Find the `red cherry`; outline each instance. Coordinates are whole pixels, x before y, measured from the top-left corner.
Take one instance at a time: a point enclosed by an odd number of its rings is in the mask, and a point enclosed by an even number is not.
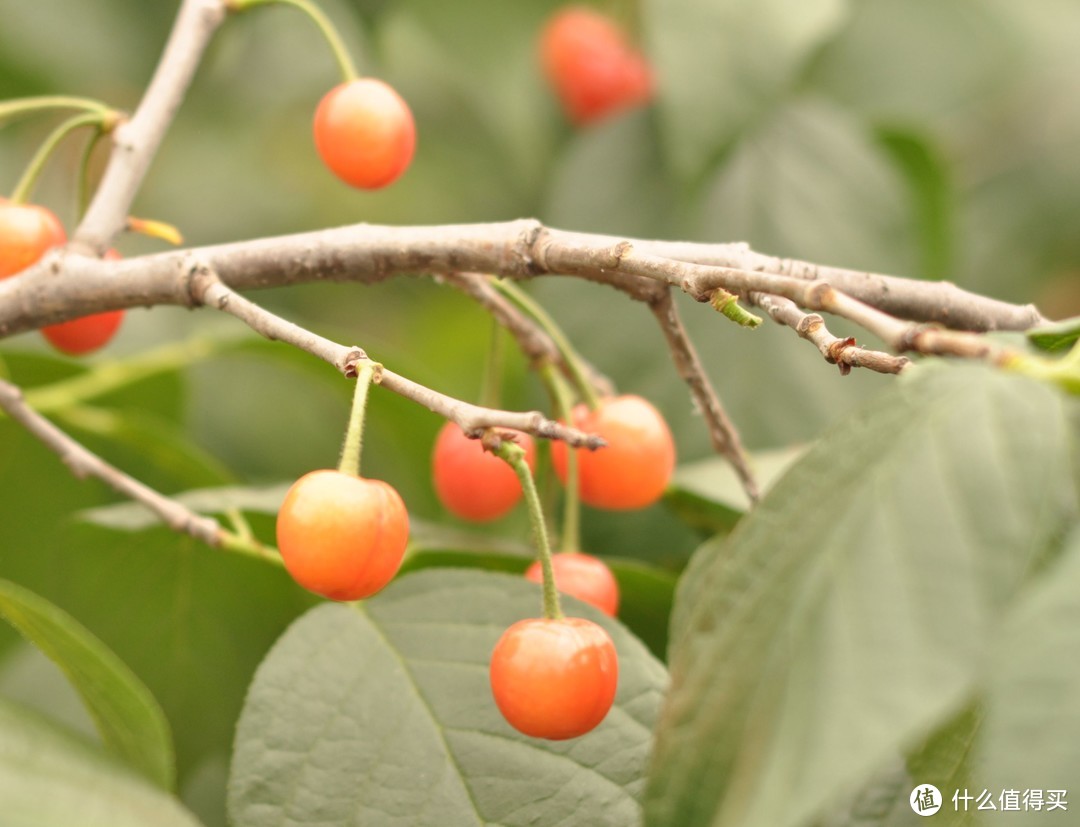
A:
[[[478,522],[492,521],[508,513],[522,496],[522,488],[514,471],[505,461],[485,450],[480,440],[468,438],[456,424],[447,421],[440,430],[433,449],[432,462],[433,481],[438,498],[447,509],[460,518]],[[515,440],[526,451],[526,461],[532,469],[535,464],[535,450],[532,439],[526,434],[518,433]]]
[[[581,618],[527,619],[513,624],[502,635],[493,651],[490,666],[490,681],[495,702],[505,719],[517,730],[532,737],[561,740],[580,736],[595,728],[605,717],[613,704],[618,682],[618,662],[615,646],[607,632],[595,623]]]
[[[572,423],[579,429],[601,436],[608,445],[595,451],[577,449],[580,496],[584,502],[595,507],[616,510],[640,509],[655,502],[663,494],[674,470],[675,450],[673,437],[661,414],[648,401],[637,396],[628,395],[603,399],[597,409],[591,411],[584,405],[575,406]],[[558,476],[565,484],[567,455],[565,443],[560,441],[552,444],[552,462]]]
[[[113,337],[122,323],[125,311],[115,310],[86,316],[42,328],[41,332],[54,347],[64,353],[75,356],[84,355],[105,346]],[[105,254],[105,259],[116,260],[121,257],[117,251],[110,249]]]
[[[66,235],[62,225],[56,216],[46,208],[35,205],[19,204],[0,198],[0,279],[11,276],[27,268],[38,261],[49,248],[66,243]]]
[[[552,565],[556,587],[561,592],[577,598],[594,606],[610,616],[616,616],[619,603],[619,588],[616,579],[608,566],[601,560],[593,556],[577,552],[561,552],[552,555]],[[542,584],[542,568],[540,562],[536,561],[525,571],[525,576],[528,580]]]
[[[279,511],[276,526],[277,543],[286,569],[302,587],[333,600],[350,601],[372,596],[392,580],[402,562],[408,539],[408,515],[400,494],[386,482],[358,477],[333,470],[317,470],[298,479],[288,491]]]
[[[326,94],[318,105],[314,118],[313,132],[317,150],[323,161],[337,177],[352,186],[365,189],[377,189],[392,183],[406,170],[414,154],[416,139],[415,123],[409,107],[393,88],[382,81],[371,78],[361,78],[339,85]]]
[[[647,103],[653,95],[652,72],[644,56],[629,43],[624,33],[613,20],[594,10],[582,7],[567,7],[555,13],[544,28],[540,43],[541,60],[545,73],[571,120],[578,124],[590,123],[615,113]]]

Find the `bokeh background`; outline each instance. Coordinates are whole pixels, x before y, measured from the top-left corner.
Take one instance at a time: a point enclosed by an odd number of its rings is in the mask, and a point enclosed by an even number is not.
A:
[[[1080,8],[1074,0],[655,0],[599,5],[633,30],[655,68],[659,92],[653,105],[580,130],[570,127],[539,73],[536,34],[558,3],[527,0],[324,0],[362,72],[389,80],[413,107],[420,135],[415,163],[398,183],[375,194],[346,189],[320,165],[309,134],[313,107],[339,78],[316,28],[290,7],[265,7],[226,21],[133,207],[135,214],[175,223],[193,246],[356,223],[421,224],[500,221],[530,216],[561,228],[649,238],[749,242],[762,252],[913,277],[943,279],[1010,301],[1035,302],[1052,318],[1080,313]],[[350,388],[329,369],[278,345],[237,347],[214,344],[215,354],[64,415],[64,424],[104,455],[170,493],[208,484],[277,484],[336,461]],[[245,602],[264,592],[276,612],[220,643],[222,661],[239,650],[235,697],[214,713],[227,731],[248,672],[282,624],[303,604],[278,577],[244,561],[219,563],[190,543],[164,570],[147,561],[146,549],[109,531],[73,525],[71,513],[115,499],[97,483],[76,483],[51,456],[5,426],[0,461],[0,490],[9,506],[0,522],[0,571],[84,609],[83,619],[130,658],[155,645],[152,633],[124,644],[122,627],[134,616],[94,602],[94,578],[131,577],[132,605],[151,604],[177,576],[223,612],[240,597],[226,586],[243,581]],[[131,111],[152,71],[179,4],[138,0],[0,0],[0,98],[45,94],[83,94]],[[399,373],[461,398],[477,398],[492,325],[469,300],[423,276],[406,276],[374,287],[316,285],[264,292],[252,298],[331,339],[358,344]],[[684,317],[714,381],[749,447],[760,451],[806,442],[892,379],[858,371],[844,378],[791,332],[769,323],[756,331],[739,330],[705,307],[684,301]],[[685,464],[709,457],[707,437],[647,310],[606,288],[551,277],[529,286],[591,360],[624,390],[652,398],[671,422]],[[364,472],[389,480],[401,491],[417,524],[455,525],[433,497],[428,474],[429,451],[440,420],[409,402],[378,392],[372,398]],[[678,569],[701,538],[662,504],[632,515],[585,514],[586,549]],[[244,339],[239,323],[210,313],[159,308],[131,312],[117,341],[89,363],[132,357],[168,343]],[[211,824],[225,759],[220,735],[179,734],[185,797]],[[6,371],[27,388],[76,374],[84,367],[52,357],[35,333],[0,342]],[[39,116],[0,127],[0,192],[9,192],[54,119]],[[79,140],[66,145],[41,182],[36,197],[73,226]],[[545,399],[519,357],[509,359],[505,379],[505,406],[539,408]],[[79,583],[58,546],[112,556]],[[126,257],[159,251],[162,243],[132,236],[116,244]],[[528,527],[519,513],[487,531],[520,542]],[[188,667],[180,658],[146,678],[156,690]],[[206,716],[196,700],[177,694],[167,711]],[[190,634],[221,634],[220,618],[190,625]],[[38,685],[8,670],[0,688]],[[160,536],[142,546],[177,542]]]

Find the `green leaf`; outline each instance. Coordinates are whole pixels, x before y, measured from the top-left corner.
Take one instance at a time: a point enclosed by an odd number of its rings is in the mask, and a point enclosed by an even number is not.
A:
[[[999,790],[1008,789],[1073,790],[1080,766],[1080,661],[1067,655],[1080,645],[1080,530],[1074,532],[1063,554],[1013,606],[1002,622],[1000,641],[987,665],[985,713],[981,737],[976,749],[976,772],[979,786]],[[1046,813],[1030,812],[1021,816],[1010,815],[1011,824],[1044,824]]]
[[[695,174],[755,118],[793,86],[808,56],[847,19],[849,4],[846,0],[728,0],[722,4],[705,0],[648,0],[645,4],[647,49],[659,77],[659,106],[667,151],[676,169],[686,176]]]
[[[558,163],[550,177],[550,189],[544,212],[545,220],[551,224],[582,231],[605,232],[626,236],[654,237],[679,216],[672,206],[679,202],[675,188],[664,172],[651,119],[647,112],[631,112],[577,132],[559,157]]]
[[[1064,349],[1072,345],[1080,339],[1080,316],[1071,318],[1043,325],[1026,331],[1027,338],[1036,346],[1044,350],[1052,351]]]
[[[145,827],[197,827],[198,821],[172,797],[107,757],[102,752],[27,708],[17,706],[0,697],[0,816],[5,827]]]
[[[741,140],[707,186],[697,235],[712,240],[744,240],[761,251],[848,267],[909,274],[915,271],[918,240],[904,180],[870,130],[848,113],[821,99],[802,98],[775,109]]]
[[[809,823],[963,711],[979,687],[984,659],[997,640],[999,615],[1039,568],[1055,557],[1066,526],[1077,518],[1078,457],[1072,422],[1076,404],[1038,383],[973,367],[926,366],[834,429],[791,469],[731,536],[702,546],[682,579],[674,613],[671,648],[672,686],[660,723],[647,803],[649,824],[792,827]]]
[[[729,532],[749,509],[750,504],[739,479],[728,460],[714,457],[704,460],[678,466],[664,497],[665,504],[686,523],[710,534]],[[751,465],[763,494],[770,489],[773,484],[805,450],[805,446],[792,446],[787,448],[756,452],[750,456]]]
[[[258,670],[238,726],[229,799],[230,815],[235,826],[388,824],[431,825],[631,825],[639,821],[644,769],[654,717],[667,676],[662,666],[617,623],[573,600],[573,611],[601,623],[612,635],[620,657],[620,682],[615,708],[598,728],[582,738],[564,742],[537,741],[518,734],[504,722],[491,699],[487,663],[496,640],[509,624],[540,611],[535,585],[501,574],[439,570],[416,573],[393,583],[383,594],[363,604],[319,606],[297,621],[279,641]]]
[[[60,666],[82,697],[106,745],[120,758],[165,789],[171,789],[175,780],[175,762],[171,734],[163,712],[148,689],[112,651],[68,614],[32,592],[9,581],[0,579],[0,615]]]
[[[921,249],[921,261],[916,274],[925,279],[945,279],[952,271],[953,216],[954,200],[945,160],[929,138],[909,129],[886,127],[878,130],[878,140],[903,174],[910,194],[909,201],[917,230]]]

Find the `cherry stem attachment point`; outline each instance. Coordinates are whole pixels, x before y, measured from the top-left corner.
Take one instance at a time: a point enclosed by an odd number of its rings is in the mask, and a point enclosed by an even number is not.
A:
[[[581,520],[580,485],[578,470],[578,450],[568,445],[566,446],[567,458],[565,489],[563,504],[563,521],[560,548],[562,552],[577,552],[581,550],[580,528]],[[570,390],[561,374],[549,363],[545,363],[540,370],[540,375],[552,400],[557,417],[567,424],[572,426],[572,399]]]
[[[226,0],[226,5],[230,11],[239,12],[259,6],[278,4],[292,6],[307,15],[317,27],[327,43],[339,67],[343,82],[352,81],[359,76],[357,70],[339,33],[331,21],[317,5],[309,0]]]
[[[381,365],[366,359],[358,363],[356,381],[349,423],[338,469],[342,473],[359,476],[368,389],[373,381],[378,382],[377,374],[381,371]]]
[[[533,319],[548,335],[558,350],[573,379],[579,394],[591,410],[598,407],[600,399],[582,359],[559,326],[543,307],[524,291],[507,280],[492,278],[490,283],[497,290]]]
[[[84,126],[94,126],[103,131],[110,131],[115,125],[118,119],[118,114],[107,110],[103,112],[95,110],[77,115],[63,122],[46,137],[29,163],[23,175],[17,184],[10,200],[15,203],[25,203],[29,198],[38,178],[49,158],[63,139],[74,130]]]
[[[529,515],[542,572],[543,596],[543,616],[549,619],[561,619],[563,615],[552,566],[549,539],[539,497],[531,471],[525,458],[525,450],[513,441],[496,437],[491,441],[485,434],[485,445],[510,465],[521,483]],[[497,440],[497,446],[490,445]]]

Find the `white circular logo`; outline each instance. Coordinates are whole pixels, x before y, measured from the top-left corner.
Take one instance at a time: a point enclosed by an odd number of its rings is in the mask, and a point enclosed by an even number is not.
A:
[[[913,789],[909,798],[910,805],[913,811],[920,816],[929,816],[935,814],[941,807],[943,803],[941,792],[937,787],[929,784],[920,784]]]

